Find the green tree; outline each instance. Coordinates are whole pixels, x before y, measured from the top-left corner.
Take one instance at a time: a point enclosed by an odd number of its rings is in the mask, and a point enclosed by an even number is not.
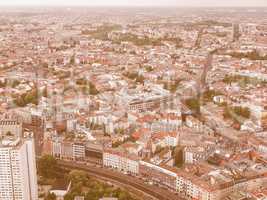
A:
[[[46,86],[43,91],[43,97],[46,97],[47,99],[48,95],[48,91]]]
[[[145,79],[143,75],[139,75],[138,77],[137,75],[136,82],[139,83],[143,84]]]
[[[68,177],[70,181],[74,184],[83,183],[81,184],[86,185],[89,180],[87,173],[83,171],[79,170],[73,170],[69,173]]]
[[[53,156],[49,155],[44,155],[39,159],[37,164],[38,172],[40,175],[46,178],[54,178],[55,176],[56,171],[58,166],[57,167],[57,162],[55,158]]]
[[[253,51],[244,53],[242,52],[233,52],[228,55],[232,55],[231,56],[239,59],[246,58],[252,60],[267,60],[267,55],[263,56],[262,56],[258,53],[259,52],[255,50]]]
[[[45,198],[44,200],[56,200],[56,195],[53,193],[49,193]]]
[[[237,106],[233,108],[234,112],[238,115],[248,119],[249,117],[250,119],[250,113],[251,115],[249,108],[245,107]]]
[[[73,65],[75,64],[75,55],[72,55],[70,59],[70,64]]]
[[[43,69],[44,68],[48,68],[48,63],[44,62],[42,64]]]
[[[189,108],[191,110],[197,114],[200,114],[200,103],[198,99],[194,98],[189,98],[191,99],[187,99],[185,102],[186,104]]]
[[[24,99],[27,104],[33,102],[36,97],[34,93],[32,92],[28,92],[30,93],[27,93]]]
[[[12,84],[12,88],[14,88],[20,84],[20,81],[16,80],[14,80]]]
[[[17,106],[22,107],[26,106],[26,104],[22,96],[18,96],[18,97],[14,99],[14,102]]]
[[[231,119],[235,121],[239,121],[238,117],[242,117],[246,119],[250,118],[251,113],[249,109],[250,108],[239,106],[235,106],[233,107],[226,107],[225,106],[223,115],[225,119]]]
[[[172,93],[175,93],[179,85],[182,80],[180,79],[178,80],[173,81],[175,82],[165,82],[164,85],[164,89],[168,90]]]
[[[81,78],[77,80],[76,83],[78,85],[86,85],[87,84],[87,80],[82,78]]]
[[[119,200],[127,200],[131,199],[131,198],[130,194],[126,191],[121,191],[118,197]]]
[[[213,99],[216,95],[217,96],[222,94],[214,90],[208,90],[204,92],[203,95],[203,100],[209,102],[213,101]]]
[[[32,90],[28,92],[21,95],[22,96],[15,97],[14,102],[17,106],[22,107],[23,107],[30,103],[37,105],[38,105],[38,93],[37,89],[32,89]]]
[[[89,82],[88,86],[89,84],[89,93],[92,95],[96,95],[100,92],[96,89],[96,86],[91,82]]]
[[[114,132],[117,134],[123,135],[124,133],[125,132],[123,128],[115,128]]]
[[[0,81],[0,88],[2,88],[6,87],[7,83],[6,79],[4,82]]]
[[[154,70],[152,66],[146,66],[145,68],[147,72],[150,72]]]
[[[174,149],[173,153],[175,166],[177,167],[181,167],[183,164],[183,147],[179,146],[178,146]]]
[[[6,136],[13,136],[13,135],[9,130],[6,134]]]

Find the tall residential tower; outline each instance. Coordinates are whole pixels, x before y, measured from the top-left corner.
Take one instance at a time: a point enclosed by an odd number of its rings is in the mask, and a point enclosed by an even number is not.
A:
[[[9,120],[0,121],[0,186],[0,200],[37,200],[38,198],[37,177],[34,144],[33,139],[29,138],[22,137],[22,133],[17,133],[22,130],[21,126],[18,122]],[[11,128],[7,126],[13,126]]]

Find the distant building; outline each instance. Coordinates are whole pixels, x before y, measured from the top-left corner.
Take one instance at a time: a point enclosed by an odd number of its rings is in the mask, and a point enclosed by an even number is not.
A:
[[[198,146],[196,147],[185,147],[184,150],[184,162],[188,164],[193,164],[202,161],[206,160],[210,155],[214,153],[214,148],[213,148],[209,146],[206,147],[202,146]]]

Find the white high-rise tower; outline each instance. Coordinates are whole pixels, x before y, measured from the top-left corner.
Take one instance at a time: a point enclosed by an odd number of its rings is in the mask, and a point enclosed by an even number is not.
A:
[[[37,176],[36,169],[35,152],[33,139],[28,139],[20,137],[16,133],[12,131],[4,132],[5,128],[0,128],[0,200],[37,200],[38,198]],[[6,123],[10,125],[11,122],[8,123],[5,121],[0,121],[0,123]]]

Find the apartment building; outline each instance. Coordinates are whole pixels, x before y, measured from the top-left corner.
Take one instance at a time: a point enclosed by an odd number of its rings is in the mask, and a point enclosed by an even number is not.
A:
[[[20,137],[22,132],[22,124],[15,120],[5,119],[0,121],[0,136],[3,136],[7,134],[9,135],[12,134],[15,136],[16,136]]]
[[[38,200],[38,193],[36,166],[35,156],[34,143],[32,139],[23,139],[15,137],[10,136],[6,136],[0,143],[0,200]]]
[[[185,147],[184,150],[184,162],[188,164],[193,164],[202,161],[206,160],[209,156],[213,154],[215,150],[214,147],[210,146],[203,146],[199,145],[201,146],[193,146]]]
[[[105,167],[109,167],[126,173],[135,174],[135,175],[139,173],[139,161],[137,157],[133,155],[129,155],[125,153],[111,149],[105,149],[103,153],[103,164]]]
[[[174,191],[176,190],[176,186],[177,174],[173,171],[169,169],[155,165],[151,163],[143,161],[140,161],[140,175],[150,180],[159,184],[167,187]]]
[[[50,154],[57,158],[67,160],[84,160],[85,158],[85,144],[71,141],[63,141],[55,139],[56,140],[49,140],[45,141],[44,149],[47,154]]]

